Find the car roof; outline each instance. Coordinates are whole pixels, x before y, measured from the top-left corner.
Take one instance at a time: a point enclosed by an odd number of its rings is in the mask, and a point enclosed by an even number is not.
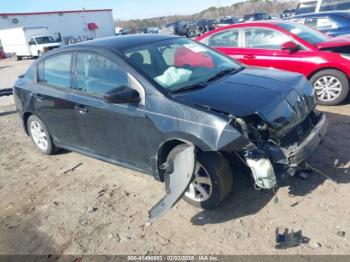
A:
[[[130,48],[155,42],[173,39],[180,38],[177,36],[166,35],[152,34],[138,34],[134,35],[127,35],[115,36],[107,37],[76,44],[69,46],[64,49],[69,49],[70,47],[74,48],[85,47],[106,47],[114,50],[119,52],[126,48],[131,47]]]
[[[250,21],[244,22],[231,25],[230,25],[224,28],[246,27],[244,26],[259,26],[274,25],[278,25],[279,23],[283,23],[288,22],[286,23],[294,22],[287,20],[283,20],[280,19],[276,20],[268,20]]]
[[[311,13],[297,15],[290,17],[290,19],[297,18],[309,17],[320,16],[338,15],[346,16],[350,16],[350,12],[342,11],[325,11],[327,12]]]

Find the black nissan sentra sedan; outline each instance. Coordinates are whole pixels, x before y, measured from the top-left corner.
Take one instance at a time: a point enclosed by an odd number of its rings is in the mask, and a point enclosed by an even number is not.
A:
[[[133,35],[107,38],[61,48],[49,52],[36,60],[25,74],[19,78],[14,87],[15,102],[26,133],[30,136],[34,144],[42,153],[50,155],[62,148],[78,152],[102,160],[152,174],[157,180],[165,182],[166,194],[149,212],[152,221],[174,206],[182,196],[189,203],[204,208],[214,208],[230,193],[236,166],[230,159],[240,159],[251,171],[255,188],[272,189],[277,185],[276,174],[294,174],[323,139],[327,128],[325,115],[316,111],[312,86],[302,75],[269,69],[246,67],[236,61],[192,40],[172,36],[150,35]]]

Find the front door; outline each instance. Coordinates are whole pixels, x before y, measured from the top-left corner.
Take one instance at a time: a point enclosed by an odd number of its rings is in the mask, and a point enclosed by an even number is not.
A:
[[[300,62],[302,55],[302,51],[291,52],[288,50],[281,50],[281,45],[286,42],[291,41],[290,37],[282,33],[272,29],[266,28],[250,27],[252,28],[244,28],[244,38],[243,42],[244,52],[243,58],[239,60],[247,65],[265,67],[277,69],[286,70],[294,72],[301,72]]]
[[[118,57],[108,58],[101,54],[88,52],[77,52],[76,57],[75,75],[74,88],[81,94],[79,100],[75,109],[75,113],[80,132],[84,142],[85,149],[93,154],[99,155],[105,158],[122,162],[127,165],[139,167],[142,169],[150,168],[150,157],[148,153],[148,144],[147,135],[143,132],[149,120],[145,115],[144,104],[110,104],[104,101],[103,96],[107,91],[122,86],[132,86],[130,75],[124,71],[118,62]]]

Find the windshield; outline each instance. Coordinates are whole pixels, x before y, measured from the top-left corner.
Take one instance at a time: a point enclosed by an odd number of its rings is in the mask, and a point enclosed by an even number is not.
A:
[[[291,22],[287,23],[280,23],[277,25],[306,41],[312,44],[317,44],[325,41],[329,39],[330,38],[326,35],[310,27],[294,22]]]
[[[52,43],[56,43],[56,41],[53,37],[49,36],[44,36],[40,37],[35,37],[35,40],[37,44],[43,44]]]
[[[235,70],[241,68],[241,65],[233,60],[194,41],[184,38],[178,38],[169,40],[161,41],[124,50],[124,55],[137,69],[156,82],[164,89],[169,92],[173,92],[186,87],[198,85],[207,81],[221,72],[225,72],[229,69]]]

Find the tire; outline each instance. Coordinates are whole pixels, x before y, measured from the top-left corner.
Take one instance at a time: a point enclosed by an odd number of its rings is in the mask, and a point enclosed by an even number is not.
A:
[[[318,105],[326,105],[330,106],[337,105],[341,103],[345,100],[348,95],[349,91],[349,80],[347,76],[342,72],[337,70],[331,69],[327,69],[321,71],[317,73],[311,77],[310,81],[315,91],[316,100]],[[333,89],[328,89],[333,86]]]
[[[20,61],[24,58],[21,56],[17,56],[17,54],[14,54],[15,58],[17,61]]]
[[[217,207],[228,195],[232,191],[233,179],[232,172],[229,164],[225,157],[218,153],[214,152],[203,152],[199,151],[196,156],[196,163],[195,174],[197,170],[199,164],[200,171],[198,172],[200,177],[207,176],[210,180],[211,185],[211,189],[205,184],[199,183],[202,188],[209,192],[209,197],[200,199],[194,199],[191,191],[191,187],[194,187],[198,180],[196,177],[190,185],[183,197],[184,200],[192,205],[206,209],[211,209]],[[199,197],[200,192],[195,189]]]
[[[27,119],[27,124],[28,132],[35,147],[42,153],[48,155],[55,153],[57,149],[53,142],[51,137],[46,126],[37,116],[33,115],[32,115]]]
[[[204,26],[200,26],[199,28],[199,32],[202,34],[204,34],[206,32],[206,28]]]

